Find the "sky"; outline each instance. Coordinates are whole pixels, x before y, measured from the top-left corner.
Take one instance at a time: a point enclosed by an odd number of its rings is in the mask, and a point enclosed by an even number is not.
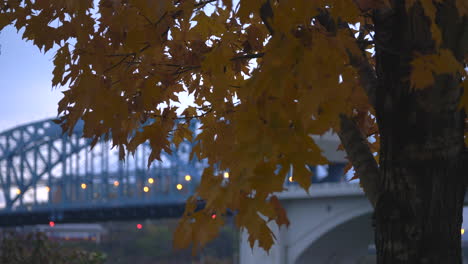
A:
[[[35,121],[50,118],[56,118],[58,103],[62,97],[62,92],[68,87],[53,88],[51,84],[53,67],[53,59],[56,49],[55,48],[45,53],[41,51],[29,41],[22,40],[20,35],[13,26],[9,26],[0,32],[0,43],[1,47],[0,62],[0,133],[10,128]],[[193,97],[187,93],[181,93],[179,99],[184,107],[193,103]],[[179,113],[183,111],[180,108]]]
[[[14,27],[10,26],[0,32],[0,46],[1,44],[0,64],[0,132],[12,127],[38,120],[54,117],[57,115],[57,105],[62,96],[61,89],[52,89],[51,85],[53,65],[53,57],[54,53],[50,51],[45,54],[33,45],[31,41],[27,42],[23,40]]]

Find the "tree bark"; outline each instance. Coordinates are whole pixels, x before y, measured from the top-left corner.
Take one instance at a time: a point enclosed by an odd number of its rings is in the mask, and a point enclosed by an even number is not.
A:
[[[411,89],[409,81],[410,63],[415,53],[427,54],[435,51],[428,20],[419,4],[407,12],[404,1],[394,0],[392,4],[392,10],[376,11],[373,15],[375,26],[377,89],[376,94],[376,111],[381,143],[379,166],[380,174],[379,181],[380,195],[375,207],[374,220],[378,264],[462,263],[461,252],[461,230],[463,203],[466,186],[466,174],[463,170],[464,136],[464,111],[457,108],[461,93],[460,78],[445,76],[438,76],[434,85],[423,90],[416,91]],[[458,54],[457,45],[457,30],[462,30],[463,24],[450,0],[438,6],[437,22],[442,28],[443,41],[442,46]]]

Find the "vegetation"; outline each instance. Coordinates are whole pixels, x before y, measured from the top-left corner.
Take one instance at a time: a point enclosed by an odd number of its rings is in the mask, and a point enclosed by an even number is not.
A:
[[[107,256],[97,252],[89,252],[81,250],[63,248],[56,243],[49,240],[45,234],[41,233],[35,233],[23,234],[12,232],[3,235],[0,246],[0,263],[17,264],[104,264]]]
[[[148,140],[152,148],[149,163],[158,158],[161,151],[170,151],[169,146],[187,140],[198,141],[192,155],[210,161],[195,195],[187,201],[187,208],[176,232],[175,246],[199,248],[218,235],[228,209],[235,213],[236,225],[249,231],[249,242],[269,250],[275,239],[266,223],[273,220],[279,225],[288,225],[287,217],[274,193],[282,191],[287,173],[292,169],[295,181],[305,189],[309,189],[311,172],[305,166],[328,163],[311,136],[331,131],[337,133],[367,197],[374,208],[375,237],[378,263],[461,263],[460,232],[468,162],[465,143],[466,111],[468,104],[466,61],[468,50],[468,2],[464,0],[202,0],[172,0],[158,1],[136,0],[101,0],[95,9],[92,0],[5,0],[0,5],[0,29],[9,24],[24,30],[23,36],[45,51],[57,46],[53,86],[69,86],[59,104],[60,122],[65,131],[71,131],[77,120],[84,119],[84,135],[91,138],[108,137],[119,150],[121,158]],[[185,109],[178,104],[178,93],[183,91],[194,95],[194,104]],[[188,122],[196,118],[203,124],[195,137],[189,129]],[[206,208],[195,212],[197,199],[206,200]],[[221,176],[224,171],[230,172],[228,181]]]
[[[173,233],[177,224],[177,219],[137,222],[113,222],[103,224],[105,232],[99,244],[91,241],[63,241],[63,246],[69,248],[81,248],[90,251],[104,252],[107,256],[107,263],[118,264],[127,264],[131,263],[146,264],[154,263],[163,264],[192,263],[198,263],[202,264],[213,263],[217,263],[231,264],[237,258],[239,241],[238,240],[238,231],[234,229],[232,224],[222,228],[219,235],[216,239],[209,243],[199,252],[197,256],[192,256],[190,250],[177,250],[172,247]],[[137,229],[135,225],[139,223],[142,223],[142,229]]]
[[[99,243],[94,240],[55,240],[42,233],[5,232],[0,243],[0,263],[17,264],[103,264],[107,263],[118,264],[128,264],[132,263],[145,264],[176,264],[180,263],[207,264],[233,264],[238,256],[238,233],[232,224],[223,227],[218,237],[209,243],[194,257],[189,250],[177,250],[172,247],[173,233],[177,224],[177,219],[164,219],[164,220],[137,222],[117,222],[103,223],[104,232]],[[143,224],[141,229],[136,228],[137,223]]]

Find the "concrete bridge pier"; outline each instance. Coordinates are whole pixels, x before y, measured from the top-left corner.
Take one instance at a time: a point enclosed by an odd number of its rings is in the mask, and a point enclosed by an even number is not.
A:
[[[337,183],[317,184],[310,191],[310,196],[301,190],[291,190],[278,195],[287,213],[291,224],[289,228],[283,227],[279,228],[273,223],[269,224],[276,237],[276,242],[268,253],[256,246],[252,250],[247,240],[247,234],[244,230],[241,236],[240,255],[240,264],[261,264],[265,263],[278,264],[322,264],[373,263],[367,261],[372,258],[369,253],[369,245],[373,244],[373,231],[371,225],[371,206],[357,184]]]

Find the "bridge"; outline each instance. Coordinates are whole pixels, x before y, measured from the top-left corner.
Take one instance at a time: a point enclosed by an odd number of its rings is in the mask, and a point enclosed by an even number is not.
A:
[[[49,119],[16,127],[0,133],[0,227],[43,224],[68,223],[87,223],[114,220],[137,220],[142,219],[180,217],[184,210],[184,202],[193,192],[199,181],[207,161],[189,160],[189,154],[194,143],[182,142],[178,148],[172,147],[171,155],[163,151],[160,162],[154,162],[148,169],[147,162],[150,151],[149,145],[142,145],[133,156],[127,155],[125,163],[118,159],[118,151],[114,149],[103,139],[90,149],[91,141],[82,137],[83,123],[78,123],[71,134],[63,134],[60,127]],[[344,152],[336,150],[340,141],[334,135],[326,134],[315,139],[331,163],[327,166],[309,167],[314,173],[312,180],[313,184],[308,194],[292,181],[285,180],[287,191],[277,194],[288,214],[291,224],[289,228],[279,228],[271,223],[277,241],[268,254],[256,246],[251,250],[245,232],[241,233],[240,264],[257,263],[288,264],[317,263],[353,263],[368,254],[368,246],[373,243],[373,233],[371,229],[371,207],[358,184],[345,182],[343,172],[345,163]],[[192,124],[192,131],[196,130],[196,124]]]
[[[241,236],[240,253],[240,263],[244,264],[257,263],[286,264],[329,263],[337,264],[344,263],[358,263],[369,257],[369,246],[373,244],[373,233],[371,222],[372,207],[357,183],[334,182],[312,185],[308,193],[293,185],[288,190],[278,195],[288,215],[290,222],[290,227],[279,227],[271,221],[270,226],[277,240],[268,254],[256,245],[251,249],[247,239],[247,233],[243,232]]]
[[[290,223],[289,228],[283,227],[279,228],[273,221],[268,224],[274,233],[276,241],[268,253],[256,245],[251,250],[246,231],[241,233],[240,252],[240,264],[249,264],[265,263],[274,264],[297,264],[320,263],[340,264],[357,263],[375,263],[374,232],[372,226],[372,208],[358,183],[338,182],[327,182],[312,185],[307,193],[296,185],[289,186],[288,190],[278,194],[280,200],[287,213]],[[465,258],[464,263],[468,263],[467,253],[468,249],[468,237],[465,233],[462,237],[462,246]],[[468,219],[468,211],[464,210],[462,219]],[[465,221],[462,225],[462,230],[468,230],[468,225]],[[468,206],[468,195],[465,195],[464,204]]]
[[[147,164],[150,148],[147,143],[139,147],[133,156],[127,155],[125,163],[118,159],[118,151],[114,149],[103,138],[90,150],[91,140],[83,138],[83,122],[78,122],[71,134],[63,134],[60,126],[49,119],[16,127],[0,133],[0,226],[10,226],[44,224],[52,222],[63,223],[98,222],[98,221],[177,217],[183,214],[184,202],[193,192],[200,179],[202,171],[207,162],[194,159],[190,160],[189,155],[194,143],[182,142],[178,148],[172,147],[171,155],[163,151],[160,162],[153,162],[148,169]],[[335,182],[341,179],[344,165],[343,153],[336,152],[336,139],[329,135],[320,139],[326,155],[334,164],[322,169],[323,178],[314,177],[312,182]],[[309,168],[316,171],[321,168]],[[193,122],[192,131],[196,130]]]
[[[118,151],[114,149],[103,138],[90,150],[91,141],[83,137],[83,123],[79,122],[70,134],[63,134],[60,126],[49,119],[16,127],[0,133],[0,226],[10,226],[40,224],[46,224],[51,222],[68,223],[139,219],[146,218],[179,217],[183,212],[185,199],[193,192],[206,163],[194,159],[189,161],[189,154],[193,143],[183,141],[177,149],[173,147],[171,154],[162,153],[161,162],[154,162],[148,169],[147,162],[150,149],[148,144],[142,145],[133,155],[127,155],[125,163],[118,159]]]
[[[83,123],[79,122],[70,134],[63,134],[61,127],[48,119],[16,127],[0,133],[0,227],[43,224],[68,223],[88,223],[115,220],[137,220],[151,218],[169,218],[180,217],[184,210],[184,202],[193,192],[200,180],[201,174],[207,162],[188,158],[194,143],[182,142],[178,148],[172,147],[171,154],[162,152],[161,161],[154,162],[148,169],[147,162],[150,151],[149,145],[144,144],[136,151],[134,156],[127,155],[125,163],[118,159],[118,151],[103,139],[90,149],[91,141],[83,137]],[[353,263],[368,255],[369,247],[373,242],[373,233],[371,227],[371,207],[358,183],[349,183],[344,179],[343,170],[345,163],[344,152],[336,150],[339,143],[337,136],[326,134],[315,139],[331,163],[327,166],[309,167],[314,173],[312,179],[313,184],[308,194],[294,182],[286,179],[285,184],[288,190],[278,194],[291,222],[289,228],[279,228],[272,222],[270,226],[274,232],[277,241],[268,254],[256,246],[252,251],[247,240],[247,234],[242,231],[240,249],[240,264],[257,263],[288,264],[317,263]],[[196,124],[192,124],[192,130],[196,131]]]
[[[69,223],[87,223],[114,220],[130,220],[134,219],[180,217],[183,213],[185,201],[199,182],[206,161],[190,160],[188,156],[194,143],[186,142],[181,143],[178,148],[172,147],[171,154],[162,152],[161,162],[154,162],[148,169],[147,162],[150,151],[149,145],[143,145],[136,151],[134,156],[127,155],[125,163],[118,159],[118,151],[114,149],[104,140],[99,141],[94,148],[90,149],[91,140],[83,138],[83,123],[79,122],[70,134],[63,134],[61,128],[50,119],[16,127],[0,133],[0,227],[42,224]],[[316,252],[308,253],[311,249],[311,242],[320,238],[325,232],[350,219],[370,212],[370,207],[357,184],[343,183],[344,153],[337,151],[338,139],[332,135],[327,134],[316,139],[324,154],[333,163],[328,166],[310,167],[314,174],[312,180],[314,184],[309,197],[296,183],[285,180],[289,190],[279,195],[293,223],[287,231],[275,229],[278,242],[268,256],[258,249],[251,251],[246,242],[241,244],[241,263],[300,263],[301,256],[307,260],[309,254],[316,256]],[[309,228],[309,232],[303,232],[304,225]],[[195,123],[191,127],[195,131]]]

